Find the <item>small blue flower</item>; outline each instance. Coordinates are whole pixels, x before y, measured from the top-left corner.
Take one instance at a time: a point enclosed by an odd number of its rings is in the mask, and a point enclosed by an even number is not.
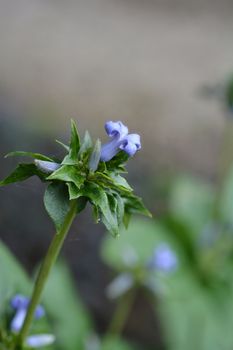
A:
[[[178,266],[178,262],[176,254],[172,251],[168,244],[164,243],[161,243],[154,251],[154,252],[148,263],[148,268],[152,269],[156,269],[162,272],[170,272],[176,270],[177,266]]]
[[[11,304],[12,308],[16,311],[15,315],[10,325],[11,331],[15,333],[19,333],[23,325],[26,315],[27,311],[30,301],[30,299],[22,295],[18,294],[11,299]],[[36,348],[46,346],[52,344],[55,340],[55,336],[51,334],[38,334],[34,335],[31,335],[26,338],[26,343],[29,347],[34,348]],[[35,311],[34,315],[35,319],[39,319],[45,315],[45,311],[43,307],[40,305],[38,305]]]
[[[16,310],[15,316],[14,317],[11,323],[11,330],[16,333],[20,331],[24,322],[29,304],[30,300],[26,297],[22,295],[15,295],[11,300],[11,304],[12,308]],[[38,305],[36,309],[34,317],[36,318],[34,319],[38,319],[44,316],[45,313],[44,308],[40,305]]]
[[[125,151],[129,156],[133,156],[136,152],[138,150],[141,148],[140,137],[138,134],[128,134],[128,128],[120,121],[115,122],[111,121],[107,121],[105,125],[105,129],[108,135],[112,140],[106,144],[103,145],[101,149],[101,160],[105,162],[110,160],[121,150]]]

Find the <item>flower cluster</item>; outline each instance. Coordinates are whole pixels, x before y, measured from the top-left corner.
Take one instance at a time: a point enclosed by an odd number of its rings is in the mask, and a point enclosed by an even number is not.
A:
[[[115,122],[111,121],[107,121],[105,125],[105,129],[108,135],[112,140],[108,143],[102,146],[101,151],[101,160],[105,162],[110,160],[121,150],[125,151],[129,156],[133,156],[137,150],[141,149],[140,135],[136,134],[128,134],[128,128],[120,121]]]
[[[126,172],[125,165],[129,157],[134,155],[141,147],[140,136],[134,133],[129,134],[128,129],[121,121],[108,121],[105,125],[105,129],[111,141],[101,146],[100,139],[93,143],[88,131],[81,142],[76,125],[73,120],[71,123],[71,136],[69,146],[59,141],[57,142],[67,151],[63,159],[58,159],[37,153],[17,151],[9,153],[8,156],[24,156],[34,158],[34,163],[22,163],[7,177],[2,181],[0,181],[0,187],[15,182],[22,181],[34,175],[38,176],[43,182],[47,182],[48,186],[44,196],[45,207],[48,213],[53,220],[57,230],[59,230],[68,212],[71,201],[77,202],[77,213],[84,209],[87,202],[91,203],[96,222],[101,222],[106,226],[107,230],[115,236],[119,235],[120,227],[123,225],[127,227],[131,215],[136,213],[151,217],[151,215],[144,205],[141,199],[134,194],[133,190],[125,179],[121,174]]]
[[[15,333],[19,333],[23,325],[26,315],[28,307],[30,302],[29,298],[26,297],[22,295],[16,294],[11,300],[11,306],[15,311],[15,315],[12,320],[10,326],[12,332]],[[32,335],[27,337],[26,342],[27,345],[32,348],[36,348],[46,346],[52,344],[55,340],[55,339],[54,335],[50,334],[35,334],[37,335]],[[34,318],[37,320],[44,316],[45,312],[44,308],[40,305],[38,305],[35,311]]]

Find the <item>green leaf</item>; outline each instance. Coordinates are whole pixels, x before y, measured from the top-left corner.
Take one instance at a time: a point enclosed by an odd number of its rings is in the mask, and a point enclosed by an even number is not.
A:
[[[86,197],[79,197],[77,200],[77,214],[81,212],[83,210],[84,210],[88,201]]]
[[[28,277],[25,272],[16,259],[7,247],[1,242],[0,243],[0,297],[0,335],[2,335],[1,331],[6,329],[6,326],[8,329],[9,322],[10,302],[11,298],[18,294],[22,294],[26,296],[30,296],[31,290],[31,284]],[[3,349],[8,350],[7,346],[3,348]],[[2,349],[1,344],[0,349]]]
[[[54,223],[57,231],[59,231],[64,221],[66,216],[69,212],[70,204],[67,187],[64,183],[60,183],[54,182],[48,186],[45,192],[44,199],[44,204],[47,211]]]
[[[80,197],[80,190],[75,184],[70,182],[71,183],[66,183],[66,184],[68,188],[69,195],[69,199],[72,200],[77,199],[77,214],[82,211],[85,207],[87,203],[87,198],[85,197]]]
[[[124,197],[125,199],[125,209],[128,213],[133,214],[141,214],[148,217],[152,217],[152,215],[149,211],[144,205],[141,198],[136,196],[132,194],[129,195]]]
[[[66,184],[68,188],[69,195],[69,199],[72,200],[78,198],[80,193],[80,188],[76,186],[73,182],[67,182]]]
[[[215,194],[211,186],[200,181],[187,176],[182,176],[174,183],[171,194],[170,201],[170,208],[171,212],[174,217],[182,222],[190,228],[190,232],[196,237],[196,233],[201,231],[206,224],[211,218],[213,213],[214,206],[214,202]]]
[[[65,150],[69,152],[70,148],[69,146],[58,140],[54,140],[57,141],[55,142],[62,146]]]
[[[88,182],[86,182],[84,187],[82,188],[81,188],[79,196],[83,196],[87,197],[91,201],[93,205],[97,206],[102,215],[101,216],[103,222],[107,229],[115,236],[119,235],[119,231],[116,214],[111,211],[110,205],[108,197],[103,188],[102,188],[96,184]]]
[[[95,174],[96,181],[105,187],[114,189],[119,192],[122,192],[127,195],[131,193],[132,191],[131,187],[130,189],[128,188],[126,179],[124,183],[124,179],[120,176],[121,179],[120,180],[116,174],[116,182],[115,180],[112,176],[112,173],[108,174],[102,173],[98,171]],[[121,184],[125,183],[124,184],[124,185]]]
[[[53,327],[56,333],[56,350],[81,350],[85,348],[85,341],[93,326],[92,326],[89,315],[76,291],[69,271],[65,263],[59,262],[54,267],[44,291],[43,301],[50,316]]]
[[[114,181],[114,183],[120,187],[124,187],[122,188],[126,189],[130,191],[134,191],[133,190],[129,184],[128,184],[127,180],[118,174],[111,173],[111,177]]]
[[[71,122],[71,136],[69,150],[69,154],[63,159],[62,164],[72,165],[73,164],[77,164],[78,159],[78,155],[80,148],[80,140],[75,122],[72,119]],[[63,146],[65,145],[63,144],[62,144]],[[66,149],[68,148],[66,147],[65,147]]]
[[[123,222],[124,210],[124,202],[121,196],[117,193],[115,192],[111,192],[113,193],[108,194],[108,199],[111,211],[114,217],[115,215],[118,223],[119,228],[121,226]]]
[[[123,219],[123,223],[125,228],[128,229],[129,224],[132,216],[133,215],[128,212],[126,210],[124,213]]]
[[[132,350],[136,348],[131,347],[129,343],[124,340],[120,338],[115,336],[110,336],[112,337],[108,337],[104,342],[102,348],[101,346],[101,350]]]
[[[126,152],[122,151],[120,151],[115,157],[110,160],[111,161],[106,162],[107,169],[111,171],[114,171],[119,170],[120,173],[122,169],[124,173],[125,171],[124,167],[122,168],[123,165],[128,161],[129,157],[129,156]]]
[[[19,263],[13,255],[5,245],[0,241],[0,281],[1,279],[0,288],[0,316],[5,310],[6,305],[3,301],[12,297],[17,293],[22,293],[28,295],[31,290],[31,286],[28,277],[23,269]]]
[[[91,172],[95,172],[97,170],[100,159],[101,151],[101,143],[99,139],[97,140],[91,155],[89,162],[89,168]]]
[[[79,151],[79,156],[86,152],[87,151],[92,147],[92,141],[90,135],[88,131],[86,131]]]
[[[75,120],[71,120],[71,132],[70,149],[70,158],[73,160],[77,160],[78,154],[80,147],[80,140],[77,129],[76,125],[74,121]]]
[[[28,152],[22,151],[14,151],[9,153],[4,157],[6,158],[14,156],[24,156],[29,157],[40,160],[49,161],[53,162],[55,160],[51,158],[46,156],[39,153]]]
[[[153,253],[156,246],[160,241],[166,239],[167,235],[167,231],[163,229],[160,225],[156,224],[151,220],[140,219],[133,219],[128,229],[129,230],[122,229],[120,237],[116,240],[114,240],[108,235],[103,239],[101,253],[103,258],[106,263],[117,271],[124,271],[130,258],[133,257],[134,261],[141,266],[145,266]]]
[[[31,282],[23,269],[12,253],[10,251],[1,241],[0,244],[0,311],[0,349],[4,350],[15,349],[15,347],[9,346],[10,337],[4,332],[9,329],[9,325],[14,313],[10,306],[10,300],[17,294],[21,294],[25,296],[30,298],[32,292],[33,286]],[[38,320],[32,324],[31,330],[31,334],[44,333],[51,333],[51,329],[48,323],[47,317],[43,317],[42,319]],[[7,338],[7,344],[3,348],[1,343],[5,343],[2,337],[4,333]],[[43,349],[50,350],[54,349],[53,346],[48,346]]]
[[[45,180],[44,175],[36,166],[35,164],[18,164],[18,165],[14,171],[8,176],[4,179],[5,180],[0,181],[0,186],[4,186],[13,183],[23,181],[35,175],[39,177],[41,180]]]
[[[47,180],[58,180],[66,182],[70,182],[74,183],[77,188],[80,188],[83,183],[85,179],[86,178],[82,175],[81,175],[79,170],[77,166],[73,165],[63,165],[62,167],[55,171],[49,176],[48,175]]]
[[[124,203],[123,199],[120,195],[116,193],[115,196],[115,197],[117,201],[117,217],[119,227],[123,222],[124,220]]]
[[[233,222],[233,167],[232,167],[229,172],[224,184],[220,200],[220,214],[222,219],[226,222],[232,224]]]
[[[92,213],[94,221],[96,224],[99,223],[100,219],[100,215],[99,210],[97,206],[93,205],[93,209]]]

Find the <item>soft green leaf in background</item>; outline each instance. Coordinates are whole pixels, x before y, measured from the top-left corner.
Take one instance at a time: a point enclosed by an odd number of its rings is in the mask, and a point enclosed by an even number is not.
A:
[[[30,297],[32,290],[32,284],[25,272],[13,255],[5,245],[0,241],[0,332],[2,327],[3,329],[9,331],[9,323],[11,319],[14,315],[14,311],[10,308],[10,300],[17,294],[21,294],[25,296]],[[51,329],[48,324],[47,317],[43,317],[43,318],[34,322],[32,327],[30,333],[31,334],[51,333]],[[53,350],[55,349],[52,344],[51,346],[42,348],[45,350]],[[2,345],[4,350],[5,349],[3,345],[0,344],[0,349]]]
[[[229,224],[233,224],[233,168],[232,166],[228,174],[225,182],[223,188],[220,200],[220,209],[219,207],[221,217],[224,222]]]
[[[173,277],[170,281],[170,289],[171,293],[162,297],[155,307],[160,316],[164,331],[168,350],[217,350],[221,349],[225,350],[232,349],[233,343],[233,335],[232,331],[233,317],[233,307],[232,303],[233,289],[218,291],[220,292],[215,294],[211,290],[202,285],[191,271],[183,267],[181,272]]]
[[[116,239],[107,236],[103,239],[101,252],[103,258],[106,263],[117,271],[124,270],[127,265],[127,262],[130,256],[134,256],[138,264],[146,265],[156,246],[160,242],[168,237],[166,230],[160,225],[151,220],[141,219],[135,219],[131,221],[128,229],[122,229],[120,237]]]
[[[101,350],[135,350],[138,348],[132,347],[125,341],[117,337],[109,337],[104,343],[104,344],[101,348]]]
[[[92,325],[87,312],[79,299],[74,287],[70,273],[64,263],[60,261],[53,270],[45,290],[43,300],[50,316],[51,323],[57,338],[56,346],[56,350],[84,350],[85,341],[92,329]]]
[[[214,209],[214,205],[215,193],[212,187],[208,184],[204,183],[199,180],[186,176],[181,176],[175,182],[172,188],[170,196],[170,213],[178,220],[179,220],[188,226],[190,232],[196,237],[201,231],[205,225],[210,219]]]
[[[16,259],[6,246],[0,241],[0,317],[4,312],[6,307],[6,303],[17,293],[21,293],[27,295],[29,295],[31,291],[31,284],[29,279],[25,272]]]

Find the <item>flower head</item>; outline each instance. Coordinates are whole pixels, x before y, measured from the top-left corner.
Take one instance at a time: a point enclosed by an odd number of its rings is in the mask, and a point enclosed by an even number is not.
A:
[[[136,152],[138,150],[141,148],[140,137],[138,134],[128,134],[128,128],[120,121],[115,122],[111,121],[107,121],[105,125],[105,129],[108,135],[112,140],[102,146],[101,151],[101,160],[105,162],[110,160],[121,150],[125,151],[129,156],[133,156]]]
[[[173,271],[177,268],[178,262],[176,254],[172,251],[168,244],[165,243],[161,243],[154,251],[154,252],[148,263],[148,267],[151,269],[156,269],[162,272],[169,272]]]
[[[11,323],[11,330],[16,333],[20,331],[24,322],[29,304],[30,300],[26,297],[22,295],[16,294],[11,300],[11,304],[12,308],[16,310],[15,316],[14,317]],[[40,305],[38,305],[35,311],[35,316],[34,314],[35,319],[38,319],[44,316],[45,312],[43,307]]]
[[[16,312],[14,317],[10,325],[11,331],[15,333],[19,333],[23,325],[26,315],[30,300],[29,298],[19,294],[17,294],[12,298],[10,302],[12,307]],[[31,335],[26,338],[26,343],[29,347],[34,348],[36,348],[46,346],[52,344],[55,340],[55,336],[51,334],[38,334],[34,335]],[[34,317],[35,319],[39,319],[45,315],[45,311],[43,307],[40,305],[38,305],[35,311]]]

